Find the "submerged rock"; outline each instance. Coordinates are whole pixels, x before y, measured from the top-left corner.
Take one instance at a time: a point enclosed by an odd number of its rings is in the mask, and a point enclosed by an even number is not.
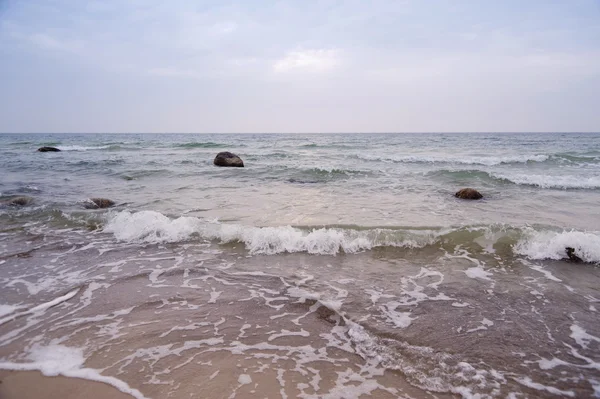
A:
[[[41,152],[60,152],[61,150],[55,147],[43,146],[45,147],[41,147],[36,151]]]
[[[20,197],[15,197],[8,200],[2,201],[1,204],[5,206],[25,206],[29,204],[33,201],[33,198],[25,196],[18,196]]]
[[[214,160],[214,165],[218,166],[231,167],[244,167],[242,159],[237,155],[230,152],[221,152],[217,154]]]
[[[575,249],[571,247],[567,247],[566,246],[565,251],[570,261],[576,263],[583,263],[583,260],[575,254]]]
[[[109,199],[101,198],[90,198],[84,202],[84,207],[87,209],[92,209],[107,208],[111,207],[115,205],[115,202]]]
[[[455,193],[455,197],[462,199],[477,200],[483,198],[483,195],[476,190],[471,188],[464,188]]]

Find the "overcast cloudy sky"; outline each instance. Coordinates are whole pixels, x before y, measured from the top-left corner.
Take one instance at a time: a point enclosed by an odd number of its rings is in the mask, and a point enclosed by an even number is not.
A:
[[[600,131],[600,0],[461,0],[305,1],[23,0],[0,0],[0,132],[411,132],[438,131]]]

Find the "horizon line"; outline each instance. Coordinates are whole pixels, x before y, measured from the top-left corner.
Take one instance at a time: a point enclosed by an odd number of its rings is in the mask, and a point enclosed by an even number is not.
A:
[[[127,132],[58,132],[0,132],[1,135],[16,134],[233,134],[303,134],[307,135],[326,134],[600,134],[600,131],[421,131],[401,131],[397,132],[389,131],[375,131],[371,132],[367,131],[361,132],[335,132],[331,131],[327,132],[133,132],[135,131]]]

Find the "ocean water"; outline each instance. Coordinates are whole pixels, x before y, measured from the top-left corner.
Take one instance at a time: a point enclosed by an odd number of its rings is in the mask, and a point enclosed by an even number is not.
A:
[[[31,370],[104,381],[138,398],[264,398],[511,398],[600,397],[600,134],[346,134],[342,135],[56,134],[4,134],[0,136],[0,203],[19,195],[33,198],[27,207],[0,206],[0,368]],[[244,160],[245,168],[217,168],[211,163],[218,151],[233,151]],[[118,204],[111,209],[89,210],[82,205],[89,197],[111,198]],[[452,195],[462,187],[475,187],[485,195],[481,201],[458,200]],[[566,261],[565,247],[572,247],[584,263]],[[54,145],[63,151],[39,154],[37,147]]]

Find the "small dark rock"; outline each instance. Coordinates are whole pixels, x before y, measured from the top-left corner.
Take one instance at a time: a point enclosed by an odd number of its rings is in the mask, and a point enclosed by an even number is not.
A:
[[[462,199],[477,200],[483,198],[483,195],[476,190],[471,188],[464,188],[455,193],[455,197]]]
[[[18,196],[20,197],[15,197],[8,200],[2,201],[1,204],[5,206],[25,206],[29,204],[33,201],[33,198],[24,196]]]
[[[576,255],[575,254],[575,249],[571,247],[567,247],[566,246],[565,251],[570,261],[576,263],[582,263],[583,261],[581,258]]]
[[[41,152],[60,152],[61,150],[57,148],[53,147],[46,146],[42,147],[41,147],[36,151]]]
[[[240,157],[230,152],[221,152],[217,154],[214,160],[214,165],[218,166],[231,167],[244,167],[244,163]]]
[[[90,198],[84,202],[84,207],[87,209],[92,209],[107,208],[111,207],[115,205],[115,202],[109,199],[101,198]]]

